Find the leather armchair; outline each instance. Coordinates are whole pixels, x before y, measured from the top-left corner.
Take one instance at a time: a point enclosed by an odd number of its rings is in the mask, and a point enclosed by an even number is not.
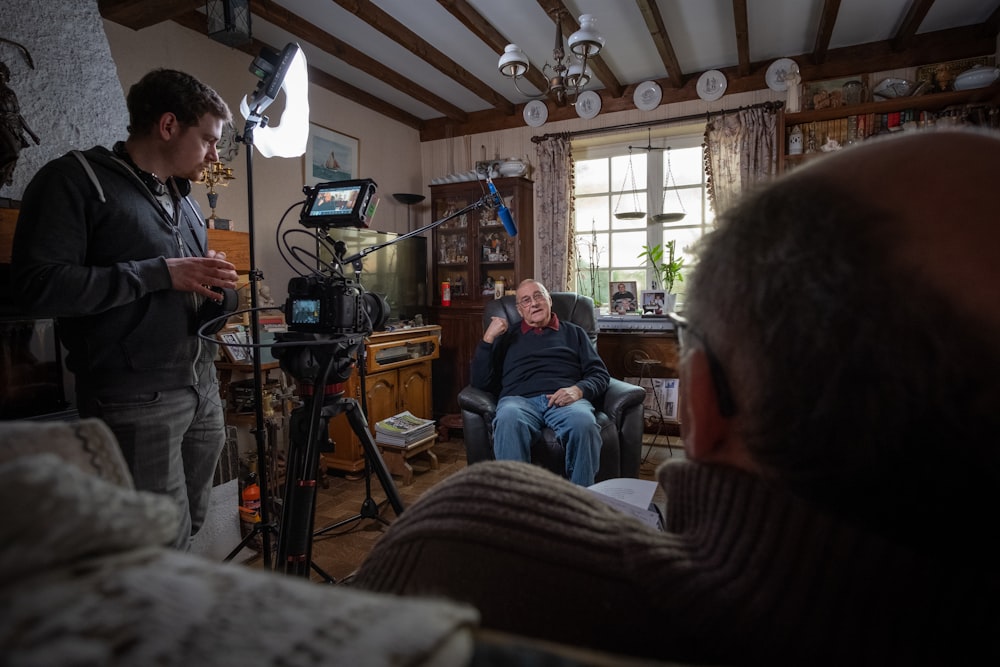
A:
[[[600,458],[595,481],[619,477],[639,477],[643,430],[643,406],[645,391],[641,387],[612,378],[605,394],[594,401],[602,439]],[[459,393],[458,398],[463,424],[468,464],[495,459],[492,442],[492,423],[496,413],[497,397],[485,391],[468,386]],[[597,337],[596,311],[593,300],[589,297],[567,292],[552,293],[552,309],[562,321],[572,322],[584,328],[596,346]],[[565,450],[551,429],[545,428],[532,445],[532,461],[565,477]],[[518,326],[522,318],[517,310],[514,296],[505,296],[486,305],[483,315],[484,331],[493,316],[505,317],[511,326]]]

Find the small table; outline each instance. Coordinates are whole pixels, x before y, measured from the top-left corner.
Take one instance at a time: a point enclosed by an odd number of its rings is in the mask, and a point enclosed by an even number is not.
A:
[[[431,450],[437,439],[437,433],[432,431],[432,434],[423,439],[405,446],[390,445],[376,442],[383,456],[387,467],[392,474],[401,476],[403,485],[409,485],[413,479],[413,469],[409,462],[412,457],[425,452],[430,460],[430,466],[431,470],[437,470],[439,466],[437,457]]]

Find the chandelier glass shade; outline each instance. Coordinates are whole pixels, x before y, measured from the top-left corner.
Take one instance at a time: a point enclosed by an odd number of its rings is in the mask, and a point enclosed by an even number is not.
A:
[[[560,106],[567,104],[575,104],[576,99],[593,77],[587,65],[588,61],[597,56],[604,47],[605,39],[596,27],[596,19],[590,14],[580,15],[580,29],[573,33],[567,41],[569,54],[565,51],[561,22],[564,12],[560,11],[555,16],[556,35],[553,53],[554,65],[546,64],[542,70],[548,78],[548,88],[542,95],[533,95],[521,89],[519,81],[528,71],[530,64],[522,49],[516,44],[508,44],[498,62],[498,70],[502,76],[512,79],[518,92],[532,99],[540,99],[549,95]]]

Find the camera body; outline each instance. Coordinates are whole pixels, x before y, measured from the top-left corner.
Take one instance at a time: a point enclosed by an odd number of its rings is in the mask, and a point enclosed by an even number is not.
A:
[[[289,330],[307,333],[348,334],[365,330],[361,302],[362,292],[359,285],[351,279],[312,275],[290,279],[288,287],[288,295],[285,306],[285,315]]]
[[[384,328],[390,309],[384,297],[365,291],[357,281],[339,276],[310,275],[291,279],[288,285],[288,296],[284,308],[289,330],[294,332],[332,334],[366,334]]]

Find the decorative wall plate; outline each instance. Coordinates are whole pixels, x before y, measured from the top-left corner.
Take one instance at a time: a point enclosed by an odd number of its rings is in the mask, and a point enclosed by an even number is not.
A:
[[[638,109],[644,111],[650,111],[656,108],[660,103],[662,99],[662,91],[659,85],[653,81],[646,81],[639,84],[636,88],[633,95],[633,102]]]
[[[705,101],[713,101],[717,100],[723,96],[726,90],[728,84],[724,74],[721,71],[712,69],[705,72],[701,75],[697,83],[696,88],[698,94],[701,99]]]
[[[592,119],[599,113],[602,105],[602,100],[599,94],[593,91],[584,91],[578,95],[575,105],[576,112],[579,117],[585,119]]]
[[[539,127],[546,122],[548,115],[548,109],[544,102],[540,100],[533,100],[525,105],[523,112],[523,117],[526,123],[532,127]]]
[[[778,92],[783,92],[787,91],[787,86],[786,77],[799,68],[797,64],[794,60],[787,58],[779,58],[772,63],[768,68],[765,75],[766,83],[771,90]]]

